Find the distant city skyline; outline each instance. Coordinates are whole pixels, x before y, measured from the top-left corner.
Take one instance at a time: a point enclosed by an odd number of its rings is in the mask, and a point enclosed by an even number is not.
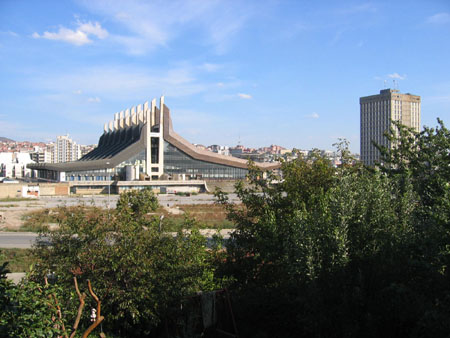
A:
[[[80,144],[96,144],[105,120],[111,120],[114,114],[148,98],[163,94],[173,113],[178,132],[192,143],[235,146],[240,142],[248,147],[257,148],[275,144],[287,148],[312,149],[330,149],[339,138],[349,139],[351,151],[359,153],[359,97],[376,94],[380,89],[398,87],[401,92],[422,96],[422,125],[435,126],[437,116],[450,125],[450,4],[446,0],[417,1],[323,1],[318,4],[302,1],[247,1],[243,2],[182,0],[168,2],[131,0],[126,2],[105,0],[43,1],[23,1],[3,0],[0,4],[0,135],[18,141],[52,141],[59,135],[69,134]]]

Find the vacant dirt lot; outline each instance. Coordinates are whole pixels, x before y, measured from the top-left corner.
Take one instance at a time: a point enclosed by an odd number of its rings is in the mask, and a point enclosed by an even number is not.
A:
[[[27,214],[33,211],[37,211],[45,209],[51,209],[60,206],[76,206],[81,205],[107,208],[109,203],[109,208],[115,208],[118,197],[117,195],[94,195],[96,196],[42,197],[37,199],[19,200],[10,200],[0,201],[0,231],[18,231],[23,224]],[[167,213],[178,217],[182,217],[184,213],[185,209],[190,209],[182,206],[197,205],[201,205],[214,204],[214,196],[210,194],[200,194],[191,196],[161,195],[158,196],[159,203],[165,209]],[[230,200],[236,203],[238,202],[236,195],[230,194]],[[190,214],[195,214],[195,210],[185,210]]]

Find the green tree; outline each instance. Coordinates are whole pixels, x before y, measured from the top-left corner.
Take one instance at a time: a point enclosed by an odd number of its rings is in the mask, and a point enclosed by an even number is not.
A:
[[[445,126],[443,121],[438,118],[438,125],[434,128],[426,127],[419,133],[398,123],[394,123],[386,136],[392,146],[387,147],[376,145],[381,154],[381,169],[392,177],[400,177],[403,181],[410,180],[419,197],[421,207],[422,216],[426,218],[434,218],[437,222],[449,223],[450,219],[450,131]]]
[[[449,243],[443,227],[429,226],[424,233],[424,224],[433,220],[432,215],[425,223],[420,193],[415,171],[406,175],[390,174],[356,165],[349,159],[339,168],[332,168],[328,161],[313,153],[311,158],[301,158],[282,165],[282,178],[251,168],[248,178],[248,188],[239,183],[235,189],[244,206],[228,203],[226,194],[218,193],[219,202],[227,207],[230,219],[236,224],[236,230],[227,245],[227,258],[219,271],[234,280],[232,287],[240,327],[245,336],[278,337],[415,337],[445,337],[450,328],[443,319],[449,312],[447,258],[444,243]],[[433,195],[432,207],[441,202],[444,192]],[[390,166],[389,170],[396,173],[401,170],[401,166]],[[400,134],[399,144],[407,145]]]
[[[137,192],[128,192],[121,195],[117,210],[110,214],[100,210],[89,217],[80,212],[71,213],[56,231],[43,233],[49,239],[51,246],[40,244],[35,248],[35,253],[39,260],[34,276],[37,280],[50,271],[56,276],[57,282],[65,291],[66,305],[73,319],[77,305],[77,298],[74,294],[73,277],[77,276],[80,289],[85,288],[88,279],[92,282],[95,292],[102,302],[103,329],[123,337],[150,336],[163,319],[176,317],[183,299],[200,291],[212,290],[216,287],[211,253],[205,249],[206,239],[195,229],[189,233],[180,232],[176,235],[162,233],[158,231],[158,220],[148,217],[147,212],[153,210],[157,207],[156,199],[151,192],[144,190]],[[89,320],[87,312],[82,319],[82,327],[89,325]],[[86,308],[94,307],[95,303],[87,304]]]
[[[135,218],[140,219],[147,213],[155,211],[158,207],[158,201],[156,197],[150,189],[145,189],[141,190],[132,190],[121,194],[118,201],[117,206],[117,210],[120,214],[124,214]]]

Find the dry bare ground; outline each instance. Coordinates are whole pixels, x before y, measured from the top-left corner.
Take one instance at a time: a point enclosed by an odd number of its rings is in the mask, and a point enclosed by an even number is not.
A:
[[[32,200],[28,201],[1,202],[0,203],[0,230],[7,231],[14,231],[19,230],[23,223],[23,219],[26,214],[32,211],[40,210],[46,207],[44,202],[37,200]]]
[[[24,224],[28,215],[49,209],[57,208],[59,206],[76,206],[80,205],[89,206],[94,206],[107,208],[108,201],[113,209],[119,196],[115,195],[109,197],[104,195],[97,195],[91,196],[41,197],[37,199],[21,200],[10,200],[0,201],[0,231],[19,231]],[[213,195],[201,194],[197,196],[183,197],[168,195],[158,196],[159,201],[165,215],[177,219],[182,219],[187,214],[201,222],[205,220],[214,221],[218,223],[225,219],[225,213],[221,206],[213,205],[214,199]]]

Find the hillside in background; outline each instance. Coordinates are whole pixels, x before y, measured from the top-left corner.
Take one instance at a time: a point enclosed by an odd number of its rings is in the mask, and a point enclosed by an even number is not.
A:
[[[14,140],[4,137],[0,137],[0,142],[15,142]]]

